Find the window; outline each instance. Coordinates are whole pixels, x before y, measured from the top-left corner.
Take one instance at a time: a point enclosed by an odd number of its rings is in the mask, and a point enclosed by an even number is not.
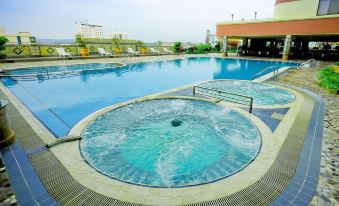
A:
[[[339,14],[339,0],[319,0],[318,12],[317,15],[328,15]]]

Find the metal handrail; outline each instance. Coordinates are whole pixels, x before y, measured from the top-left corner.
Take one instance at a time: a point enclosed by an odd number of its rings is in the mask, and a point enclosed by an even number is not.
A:
[[[314,67],[314,65],[316,61],[315,59],[310,59],[304,62],[300,63],[299,67],[302,67],[307,64],[310,63],[311,67]]]
[[[203,96],[205,96],[215,98],[222,100],[225,100],[230,102],[239,104],[247,106],[249,106],[249,113],[252,113],[253,105],[253,99],[252,97],[234,93],[224,91],[206,87],[198,86],[194,86],[193,89],[193,95],[195,95],[198,93]],[[196,89],[208,90],[207,91],[217,92],[217,95],[216,93],[206,92],[200,92]],[[233,97],[227,96],[228,95],[233,95]],[[241,99],[241,98],[243,98],[245,99]],[[241,102],[238,101],[243,101]]]
[[[257,77],[258,76],[270,69],[273,69],[273,76],[276,81],[278,76],[278,71],[279,69],[275,66],[271,66],[266,68],[265,68],[261,70],[257,73],[254,75],[253,74],[252,80],[256,79]]]

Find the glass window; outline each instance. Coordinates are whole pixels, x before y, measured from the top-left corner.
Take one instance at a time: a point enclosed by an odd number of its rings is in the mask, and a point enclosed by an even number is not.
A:
[[[318,13],[316,14],[320,15],[324,15],[339,14],[339,0],[319,0]]]

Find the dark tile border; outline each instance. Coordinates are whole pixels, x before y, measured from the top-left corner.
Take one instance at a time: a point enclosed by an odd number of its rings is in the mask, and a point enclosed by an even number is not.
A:
[[[2,155],[4,164],[9,175],[9,180],[11,184],[11,187],[15,193],[16,198],[20,206],[21,205],[25,205],[29,206],[36,205],[59,205],[48,193],[44,187],[42,183],[31,164],[24,150],[20,147],[18,143],[16,143],[6,148],[1,150]]]
[[[316,191],[319,176],[320,168],[321,152],[323,132],[324,125],[323,121],[325,112],[325,103],[321,97],[308,90],[280,83],[275,83],[275,84],[289,87],[294,89],[305,93],[309,95],[313,98],[315,102],[312,113],[311,119],[309,123],[303,146],[298,163],[295,173],[292,179],[289,183],[285,190],[280,194],[280,196],[271,203],[272,206],[275,205],[283,206],[288,205],[309,205]]]

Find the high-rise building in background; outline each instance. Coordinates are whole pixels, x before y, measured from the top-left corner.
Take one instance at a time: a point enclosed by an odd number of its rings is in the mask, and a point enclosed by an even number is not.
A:
[[[210,30],[206,30],[206,33],[205,44],[210,44],[211,43],[210,40],[210,34],[211,36]]]
[[[206,34],[205,43],[211,45],[215,45],[216,36],[215,34],[211,34],[210,30],[206,30]]]
[[[103,27],[102,25],[92,22],[86,21],[84,22],[76,22],[77,28],[77,33],[78,33],[84,36],[82,37],[91,38],[104,38]]]
[[[110,33],[109,37],[112,38],[120,39],[123,40],[127,40],[128,39],[128,35],[125,33],[114,32]]]

